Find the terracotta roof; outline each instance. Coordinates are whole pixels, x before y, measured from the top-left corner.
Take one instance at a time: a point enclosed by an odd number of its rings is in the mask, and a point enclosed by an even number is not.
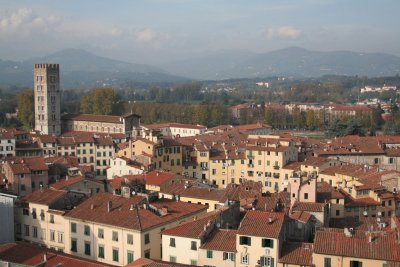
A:
[[[42,143],[56,143],[56,136],[54,135],[39,135],[38,138]]]
[[[49,185],[50,188],[59,190],[75,184],[80,182],[84,180],[85,180],[85,178],[81,176],[77,176],[73,177],[69,177],[68,179],[62,179],[55,183]]]
[[[201,238],[205,232],[204,228],[207,227],[207,223],[213,223],[216,218],[221,214],[221,211],[217,210],[196,217],[192,220],[187,221],[177,226],[163,231],[162,233],[163,235],[183,237],[197,239]]]
[[[151,185],[159,186],[171,180],[176,174],[172,172],[167,172],[155,170],[145,174],[141,175],[143,178],[146,184]]]
[[[115,123],[122,124],[122,117],[118,116],[104,115],[82,114],[64,114],[61,119],[64,120],[84,121],[102,122],[109,123]]]
[[[304,159],[305,160],[300,163],[303,165],[319,167],[327,163],[332,160],[322,157],[308,157]]]
[[[236,252],[236,235],[238,232],[237,230],[225,229],[216,229],[208,238],[203,244],[200,248],[202,249],[211,250],[221,251],[232,252]]]
[[[304,266],[313,266],[312,259],[313,247],[313,243],[305,243],[289,242],[285,242],[282,247],[281,257],[279,258],[279,262],[282,263],[297,265]]]
[[[85,259],[74,256],[61,253],[57,253],[52,250],[47,249],[40,247],[24,242],[18,242],[14,243],[9,243],[4,245],[0,245],[0,260],[9,262],[14,263],[22,264],[25,266],[37,266],[43,262],[45,253],[47,260],[45,264],[39,266],[48,267],[60,266],[67,267],[97,267],[112,266],[107,264],[99,263]]]
[[[169,128],[178,128],[193,129],[197,129],[201,130],[202,129],[206,129],[206,126],[197,124],[198,125],[190,124],[172,123],[160,123],[162,124],[157,124],[145,125],[144,127],[148,129],[152,129]]]
[[[271,128],[271,126],[269,125],[264,124],[260,123],[256,123],[254,124],[250,124],[238,125],[234,126],[237,130],[242,131],[256,130],[257,129]]]
[[[43,157],[28,157],[24,158],[18,157],[14,157],[9,159],[8,158],[7,162],[12,170],[13,170],[14,174],[26,174],[31,172],[32,171],[47,171],[48,169],[47,165],[46,165]]]
[[[125,267],[189,267],[192,265],[187,265],[178,263],[174,263],[162,261],[155,260],[144,258],[139,258],[139,259],[131,263],[132,264],[125,265]]]
[[[255,211],[252,210],[247,212],[245,216],[241,222],[238,230],[238,234],[240,235],[257,236],[261,237],[278,238],[283,228],[284,223],[285,219],[285,214],[280,212]],[[272,218],[272,222],[268,221]]]
[[[303,223],[308,223],[312,216],[309,212],[303,211],[293,211],[293,212],[289,214],[289,216],[291,219],[299,221]]]
[[[24,202],[45,205],[49,205],[61,198],[65,196],[68,192],[64,190],[49,189],[45,189],[43,190],[37,190],[22,199]]]
[[[318,254],[331,255],[337,255],[349,257],[371,259],[375,259],[391,261],[400,261],[400,246],[397,241],[396,232],[386,232],[375,234],[369,234],[366,232],[358,234],[355,234],[351,237],[346,237],[343,230],[334,229],[330,229],[322,229],[316,232],[314,243],[314,252]],[[369,236],[373,237],[370,243],[369,241]]]
[[[222,203],[226,200],[226,189],[216,189],[212,188],[196,187],[194,182],[187,183],[184,181],[179,181],[181,182],[175,183],[164,189],[159,192],[161,193],[173,195],[178,195],[182,197],[187,197],[207,200],[211,200],[218,201]]]
[[[326,203],[320,203],[304,202],[300,202],[298,201],[294,203],[292,209],[294,211],[298,211],[317,212],[323,212],[325,207],[328,204]]]
[[[134,196],[130,198],[125,198],[120,196],[116,196],[109,193],[98,193],[85,201],[66,214],[66,217],[120,227],[140,231],[146,230],[156,226],[164,224],[168,222],[184,218],[206,210],[207,206],[163,199],[150,203],[152,207],[157,209],[168,208],[168,213],[163,216],[158,215],[149,208],[145,209],[143,205],[139,205],[146,200],[144,197]],[[111,211],[108,213],[108,202],[111,201],[112,205]]]

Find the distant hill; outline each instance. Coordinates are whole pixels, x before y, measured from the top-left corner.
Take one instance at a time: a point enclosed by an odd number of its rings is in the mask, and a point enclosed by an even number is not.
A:
[[[361,53],[346,51],[320,52],[316,51],[312,51],[297,47],[291,47],[285,49],[259,54],[239,52],[219,53],[202,58],[195,58],[179,62],[173,62],[162,65],[172,73],[192,78],[203,79],[253,78],[258,77],[267,77],[280,75],[284,76],[305,77],[317,77],[328,74],[339,75],[386,76],[400,74],[400,57],[392,55],[380,53]]]
[[[129,83],[165,83],[185,81],[185,78],[172,75],[161,69],[150,65],[138,64],[130,63],[111,59],[95,55],[84,50],[76,49],[66,49],[47,56],[29,59],[21,62],[5,61],[0,60],[0,85],[11,85],[33,87],[33,65],[36,63],[56,63],[60,64],[61,78],[61,83],[62,87],[86,87],[102,85],[119,85]]]

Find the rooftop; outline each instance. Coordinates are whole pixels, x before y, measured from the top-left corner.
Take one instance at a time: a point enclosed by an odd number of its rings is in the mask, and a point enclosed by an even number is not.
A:
[[[279,237],[282,230],[285,218],[285,214],[280,212],[256,211],[251,210],[247,212],[240,225],[238,230],[238,234],[241,235],[255,236],[264,237],[275,238],[275,239]]]

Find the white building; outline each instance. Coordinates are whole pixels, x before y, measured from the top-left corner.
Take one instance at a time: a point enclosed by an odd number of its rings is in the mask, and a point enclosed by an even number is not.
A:
[[[107,170],[107,179],[112,179],[116,176],[131,175],[135,175],[144,173],[145,169],[144,165],[136,161],[134,161],[125,157],[116,157],[110,159],[110,166]]]
[[[15,156],[15,151],[16,141],[14,135],[8,132],[0,132],[0,158],[1,158],[9,156]]]

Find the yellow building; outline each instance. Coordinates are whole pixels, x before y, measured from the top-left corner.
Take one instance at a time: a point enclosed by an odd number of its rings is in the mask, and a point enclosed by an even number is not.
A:
[[[314,266],[329,267],[340,267],[344,266],[357,267],[375,267],[398,266],[400,261],[400,247],[396,232],[377,232],[371,233],[360,231],[352,232],[347,229],[343,230],[330,228],[332,229],[322,229],[316,232],[314,243],[313,262]]]
[[[66,227],[65,244],[67,253],[113,265],[122,266],[130,263],[139,258],[143,257],[155,259],[161,259],[161,232],[165,229],[175,226],[188,219],[206,212],[207,207],[203,205],[172,201],[166,199],[148,203],[144,197],[137,196],[128,198],[117,196],[107,193],[99,193],[79,205],[64,216],[67,224]]]
[[[260,211],[248,211],[242,221],[239,227],[236,239],[236,248],[237,252],[236,257],[236,266],[263,266],[274,267],[278,261],[285,237],[285,227],[287,219],[286,215],[283,213],[279,213]]]

